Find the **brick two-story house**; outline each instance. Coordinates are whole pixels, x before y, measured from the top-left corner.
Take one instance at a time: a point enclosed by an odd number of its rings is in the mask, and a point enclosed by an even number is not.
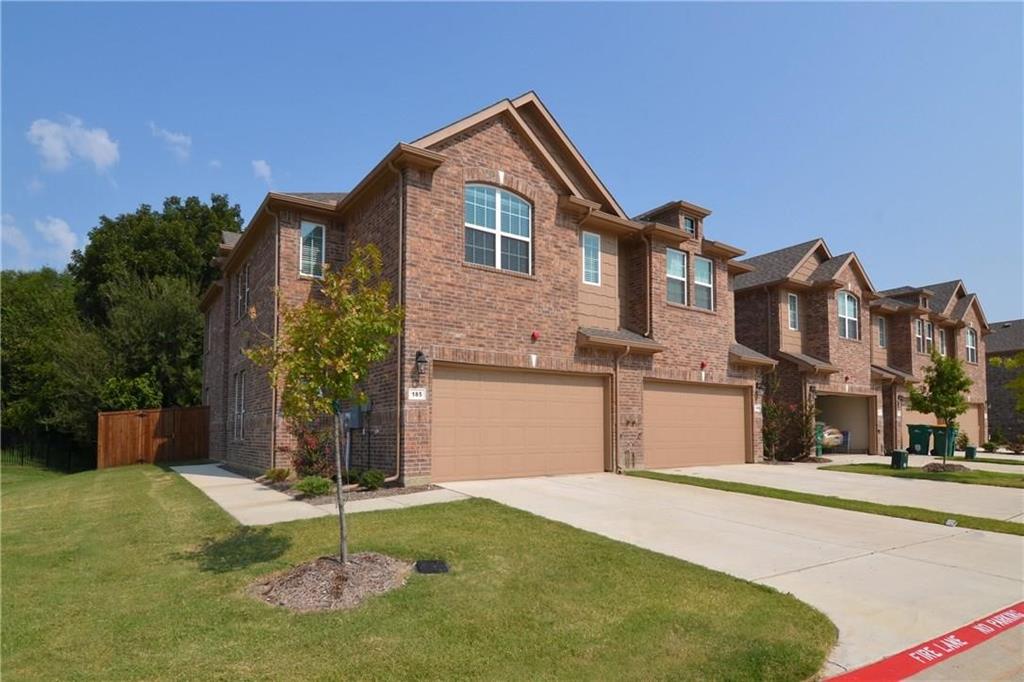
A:
[[[847,449],[851,452],[881,453],[883,446],[883,385],[872,370],[872,341],[869,304],[877,294],[857,256],[852,252],[834,256],[824,241],[819,238],[740,261],[753,270],[735,277],[736,333],[740,343],[778,360],[779,399],[798,406],[813,403],[819,412],[819,419],[848,433]]]
[[[1024,441],[1024,413],[1017,410],[1017,395],[1008,388],[1007,384],[1024,373],[1024,368],[1010,368],[1003,366],[995,366],[987,362],[986,366],[988,430],[991,437],[999,437],[1015,442]],[[992,323],[991,332],[985,339],[985,353],[988,360],[995,358],[1009,359],[1024,351],[1024,319],[1018,319]]]
[[[977,445],[985,440],[987,431],[987,381],[985,363],[985,337],[990,331],[977,295],[969,292],[960,279],[920,287],[904,286],[879,292],[879,297],[871,303],[872,324],[875,331],[873,345],[875,371],[882,377],[891,376],[884,400],[885,442],[887,448],[905,448],[909,443],[908,424],[938,424],[934,416],[915,412],[909,409],[907,385],[922,380],[933,349],[942,354],[961,359],[968,375],[974,382],[967,397],[971,407],[958,421],[961,430],[966,432],[971,443]]]
[[[254,470],[286,465],[295,440],[283,418],[279,393],[242,353],[244,345],[275,336],[281,308],[315,297],[324,264],[342,265],[354,244],[373,242],[381,249],[397,302],[407,309],[393,357],[376,367],[365,386],[371,402],[352,435],[352,464],[384,469],[403,483],[753,461],[761,456],[757,375],[776,361],[735,342],[732,284],[733,276],[751,269],[735,260],[743,251],[704,236],[709,210],[678,200],[631,218],[627,215],[534,93],[498,103],[412,142],[395,146],[349,193],[269,193],[239,239],[224,243],[219,261],[223,276],[202,298],[208,332],[204,393],[211,410],[211,456]]]

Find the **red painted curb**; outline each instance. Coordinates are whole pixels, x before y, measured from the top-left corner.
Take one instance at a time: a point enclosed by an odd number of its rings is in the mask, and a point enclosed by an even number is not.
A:
[[[829,679],[829,682],[885,682],[903,680],[928,668],[966,651],[987,640],[1024,622],[1024,602],[1019,602],[1002,610],[972,622],[962,627],[882,660]]]

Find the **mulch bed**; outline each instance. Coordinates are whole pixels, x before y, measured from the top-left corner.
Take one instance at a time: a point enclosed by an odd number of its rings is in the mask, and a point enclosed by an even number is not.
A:
[[[322,557],[295,567],[285,572],[273,575],[251,585],[247,590],[250,595],[272,605],[284,607],[297,612],[307,612],[349,609],[354,608],[370,597],[382,594],[403,586],[412,570],[413,564],[374,552],[350,555],[349,561],[344,567],[336,558]]]
[[[402,487],[383,487],[376,490],[346,490],[343,495],[346,502],[359,500],[402,495],[430,490],[439,489],[436,485],[429,484],[420,486]],[[296,481],[288,481],[276,483],[260,477],[257,482],[298,499],[314,505],[336,505],[336,499],[333,491],[327,495],[315,496],[308,496],[292,488]]]
[[[963,465],[950,463],[944,464],[938,462],[933,462],[922,467],[923,471],[935,473],[958,472],[968,472],[973,470]]]

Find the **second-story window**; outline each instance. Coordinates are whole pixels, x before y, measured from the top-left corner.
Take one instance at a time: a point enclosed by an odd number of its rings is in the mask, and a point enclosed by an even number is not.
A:
[[[882,348],[887,348],[887,322],[885,317],[879,317],[877,321],[878,333],[878,346]]]
[[[236,273],[235,280],[236,300],[235,319],[238,320],[245,316],[249,306],[250,295],[249,278],[249,265],[248,263]]]
[[[915,348],[917,352],[922,353],[924,352],[924,321],[918,318],[915,322]]]
[[[692,236],[696,236],[696,222],[693,218],[684,216],[683,221],[683,228],[685,232]]]
[[[931,321],[925,323],[925,352],[930,354],[934,347],[934,325]]]
[[[787,297],[788,299],[788,328],[791,330],[800,330],[799,319],[799,295],[790,292]]]
[[[464,191],[465,262],[527,274],[531,274],[532,252],[532,210],[530,204],[510,192],[486,185],[466,185]]]
[[[300,275],[319,277],[323,276],[323,268],[325,249],[325,225],[305,221],[301,222],[300,269]]]
[[[674,249],[666,248],[667,300],[670,302],[685,305],[687,301],[687,254]]]
[[[582,258],[583,280],[584,283],[595,285],[600,285],[601,281],[601,270],[600,265],[601,255],[601,237],[597,234],[589,232],[581,232],[582,250]]]
[[[967,329],[965,335],[965,344],[966,358],[968,362],[977,364],[978,360],[977,333],[975,329]]]
[[[938,347],[939,353],[943,356],[947,356],[947,333],[946,329],[938,329]]]
[[[860,338],[859,329],[859,303],[857,298],[849,292],[845,291],[840,291],[838,295],[838,311],[839,333],[840,337],[855,340]]]
[[[708,310],[714,310],[714,270],[713,263],[710,259],[699,257],[695,257],[694,262],[694,306]]]

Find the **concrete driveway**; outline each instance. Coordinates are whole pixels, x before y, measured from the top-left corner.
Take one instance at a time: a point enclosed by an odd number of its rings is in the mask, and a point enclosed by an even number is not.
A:
[[[818,470],[822,465],[806,463],[776,465],[752,464],[695,467],[660,470],[665,472],[751,484],[893,505],[910,506],[1003,520],[1024,521],[1024,489],[1019,489],[913,479],[902,479],[864,474]],[[829,455],[832,465],[865,462],[888,463],[889,459],[884,457],[859,455]],[[988,469],[1021,475],[1024,467],[1008,465],[987,465]],[[933,461],[931,457],[913,457],[910,466],[918,467]],[[985,469],[985,464],[967,464],[972,468]]]
[[[787,592],[825,612],[839,628],[839,644],[830,657],[830,675],[860,666],[902,650],[1020,600],[1024,594],[1024,539],[1016,536],[973,531],[611,474],[568,476],[447,483],[446,488],[489,499],[586,530],[715,569]]]

